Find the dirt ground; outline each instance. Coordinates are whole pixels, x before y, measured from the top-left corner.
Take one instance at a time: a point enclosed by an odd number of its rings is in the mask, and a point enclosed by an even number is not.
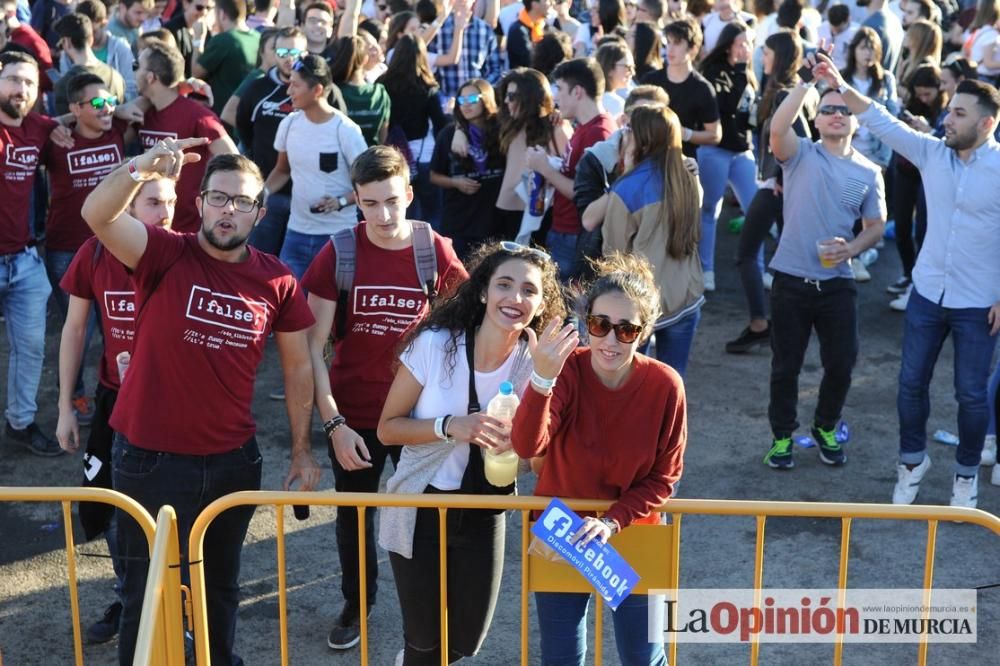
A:
[[[717,292],[708,296],[688,373],[690,439],[679,497],[698,498],[871,502],[890,502],[897,445],[895,399],[902,316],[889,310],[885,287],[899,275],[899,262],[891,241],[872,270],[874,281],[860,286],[861,354],[844,415],[852,430],[846,467],[833,469],[820,463],[814,450],[796,450],[796,469],[780,474],[761,464],[770,441],[766,415],[770,353],[762,350],[745,356],[725,355],[723,345],[745,325],[745,307],[734,267],[735,239],[719,226]],[[0,504],[0,659],[4,666],[68,664],[74,661],[60,508],[54,504]],[[332,509],[315,508],[306,523],[287,519],[291,662],[295,664],[357,664],[359,652],[332,653],[326,646],[325,637],[341,605]],[[939,527],[934,584],[939,587],[980,588],[977,644],[930,646],[930,663],[978,665],[997,664],[1000,647],[1000,537],[978,527],[948,523]],[[236,648],[249,664],[278,664],[279,653],[273,510],[264,507],[257,512],[243,553],[242,594]],[[764,585],[774,587],[836,587],[841,524],[836,520],[772,519],[767,522]],[[686,517],[681,552],[682,587],[752,587],[754,528],[752,519]],[[850,551],[849,582],[850,587],[920,587],[927,527],[920,523],[855,521]],[[519,593],[519,518],[508,519],[508,555],[500,605],[486,644],[473,663],[500,666],[518,663]],[[287,427],[283,405],[266,397],[279,381],[277,358],[272,349],[260,371],[255,407],[265,461],[264,488],[279,488],[287,467]],[[40,459],[0,442],[0,485],[74,486],[80,478],[80,458]],[[380,552],[380,595],[371,620],[371,664],[388,666],[401,646],[400,617],[385,552]],[[90,555],[106,552],[101,542],[79,545],[80,598],[84,625],[96,619],[112,598],[109,560]],[[956,430],[951,345],[945,346],[933,384],[930,430]],[[929,443],[934,465],[921,487],[921,502],[946,505],[950,496],[952,448]],[[848,645],[843,653],[847,664],[905,664],[917,661],[915,644]],[[49,346],[39,400],[39,421],[50,434],[55,427],[58,324],[50,319]],[[763,645],[761,664],[828,664],[834,652],[831,645]],[[742,664],[750,658],[748,646],[681,645],[678,660],[684,664]],[[800,421],[809,424],[821,373],[815,342],[809,352],[800,387]],[[1000,515],[1000,488],[988,484],[989,469],[980,483],[979,508]],[[115,664],[115,642],[85,648],[86,664]],[[333,486],[321,433],[314,433],[315,452],[324,469],[323,488]],[[618,664],[610,633],[605,635],[605,664]],[[537,636],[531,638],[532,663],[537,663]],[[522,492],[531,492],[531,481],[522,484]]]

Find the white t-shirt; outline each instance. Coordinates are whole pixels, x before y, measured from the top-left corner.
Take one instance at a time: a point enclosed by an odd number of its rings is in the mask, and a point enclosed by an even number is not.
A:
[[[708,53],[714,48],[725,25],[734,20],[738,20],[750,24],[755,23],[755,17],[751,14],[741,11],[735,12],[733,18],[728,21],[723,20],[717,12],[712,11],[704,17],[703,22],[704,53]]]
[[[458,416],[467,414],[469,401],[469,373],[463,333],[458,338],[454,359],[446,359],[446,348],[452,332],[445,330],[422,332],[401,356],[400,360],[423,388],[410,416],[416,419],[432,419],[450,414]],[[526,372],[516,367],[516,361],[525,359],[519,344],[498,369],[489,373],[475,372],[477,397],[484,413],[487,404],[499,391],[500,383],[514,380],[516,391],[520,396],[526,385],[525,381],[530,375],[530,360]],[[441,490],[459,490],[467,466],[470,452],[468,441],[451,444],[441,442],[417,446],[454,446],[453,450],[431,480],[431,485]]]
[[[300,111],[293,112],[281,121],[275,136],[274,149],[287,153],[293,184],[291,208],[288,228],[299,233],[317,235],[330,235],[341,229],[353,227],[357,222],[356,206],[350,204],[340,211],[327,213],[312,213],[309,209],[325,196],[345,196],[352,191],[350,172],[351,163],[368,147],[359,126],[337,109],[330,120],[322,124],[313,123]]]
[[[970,47],[970,59],[977,63],[981,63],[1000,41],[1000,33],[992,26],[984,26],[975,32],[972,43]],[[977,67],[977,72],[982,75],[993,76],[1000,73],[1000,69],[990,69],[981,64]]]
[[[624,112],[625,100],[615,92],[605,92],[602,98],[602,104],[607,114],[613,118],[616,122]]]

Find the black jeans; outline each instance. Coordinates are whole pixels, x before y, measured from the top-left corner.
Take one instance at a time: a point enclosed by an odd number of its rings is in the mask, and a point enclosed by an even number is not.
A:
[[[763,188],[757,191],[746,212],[743,227],[740,235],[736,261],[750,314],[750,319],[766,319],[766,296],[757,259],[759,252],[765,241],[772,225],[777,222],[780,229],[783,225],[782,208],[783,196],[771,189]]]
[[[358,433],[363,439],[371,457],[372,467],[367,469],[351,471],[344,470],[336,459],[331,443],[328,444],[328,453],[332,464],[336,492],[364,492],[377,493],[387,457],[391,457],[394,467],[398,465],[401,450],[400,446],[386,447],[380,442],[374,429],[358,429]],[[342,572],[341,589],[346,602],[360,607],[359,559],[358,554],[358,510],[354,507],[340,506],[337,511],[336,530],[337,543]],[[367,603],[369,607],[375,604],[377,589],[378,563],[374,525],[375,510],[370,508],[365,513]]]
[[[451,510],[447,514],[447,565],[449,663],[476,654],[484,641],[494,614],[503,570],[505,539],[505,515],[484,512]],[[389,554],[402,613],[405,644],[404,666],[436,666],[440,664],[439,561],[438,509],[418,509],[411,560],[393,552]],[[429,486],[426,492],[443,493]]]
[[[140,448],[129,443],[121,434],[116,434],[112,452],[112,473],[114,489],[133,498],[155,517],[160,507],[169,503],[176,510],[182,563],[181,574],[184,583],[189,585],[188,544],[193,522],[209,503],[225,495],[239,491],[260,489],[262,460],[255,437],[237,449],[224,453],[204,456],[163,453]],[[213,520],[205,535],[204,561],[209,639],[211,663],[225,666],[243,664],[242,659],[232,653],[239,600],[239,574],[242,547],[255,506],[231,508]],[[121,665],[132,664],[149,566],[149,552],[145,534],[134,520],[119,511],[117,515],[119,553],[126,560],[122,597],[123,601],[118,650]]]
[[[901,260],[904,276],[911,277],[917,255],[925,237],[927,225],[927,217],[926,206],[920,173],[911,167],[897,165],[895,169],[894,190],[895,233],[897,249]],[[914,229],[917,233],[914,240]]]
[[[769,420],[775,439],[790,437],[799,425],[797,421],[798,380],[811,333],[815,329],[820,345],[820,356],[824,371],[815,412],[815,424],[825,429],[833,429],[839,421],[851,382],[852,371],[858,355],[857,292],[854,280],[841,278],[819,281],[809,281],[776,271],[771,292],[772,321],[771,344],[773,352],[770,385]]]

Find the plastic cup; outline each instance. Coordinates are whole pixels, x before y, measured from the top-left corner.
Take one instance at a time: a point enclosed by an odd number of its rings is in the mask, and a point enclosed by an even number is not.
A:
[[[830,238],[817,241],[816,244],[818,255],[821,265],[825,268],[832,268],[836,266],[838,262],[834,261],[829,258],[830,254],[835,251],[838,245],[838,239],[834,238]]]
[[[116,358],[119,374],[119,380],[123,381],[130,362],[130,352],[124,351],[118,354]]]

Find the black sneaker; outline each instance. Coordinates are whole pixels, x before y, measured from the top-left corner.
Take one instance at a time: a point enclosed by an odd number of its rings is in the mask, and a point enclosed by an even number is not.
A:
[[[892,284],[887,287],[887,292],[891,294],[901,295],[907,291],[912,283],[911,277],[902,276]]]
[[[737,338],[726,343],[725,348],[726,353],[737,354],[749,352],[756,346],[769,346],[771,330],[769,324],[768,328],[760,332],[754,332],[747,326]]]
[[[792,452],[792,442],[791,438],[783,438],[773,440],[771,448],[765,457],[764,462],[770,467],[774,469],[787,470],[794,468],[794,462]]]
[[[327,643],[329,648],[337,650],[346,650],[352,648],[360,642],[360,616],[357,606],[350,604],[345,604],[336,625],[329,631]],[[373,606],[369,605],[368,616],[370,618]]]
[[[108,642],[116,636],[119,630],[119,622],[123,607],[121,603],[116,601],[109,606],[105,611],[102,619],[89,626],[86,631],[86,639],[89,644],[100,644]]]
[[[60,448],[57,442],[44,435],[38,427],[36,423],[32,423],[23,429],[14,429],[7,421],[5,429],[5,438],[9,441],[25,448],[35,455],[46,457],[55,457],[65,454],[64,450]]]
[[[820,459],[824,463],[829,465],[838,466],[842,465],[846,463],[846,455],[841,444],[836,439],[836,429],[826,430],[815,425],[811,430],[812,436],[818,447]]]

